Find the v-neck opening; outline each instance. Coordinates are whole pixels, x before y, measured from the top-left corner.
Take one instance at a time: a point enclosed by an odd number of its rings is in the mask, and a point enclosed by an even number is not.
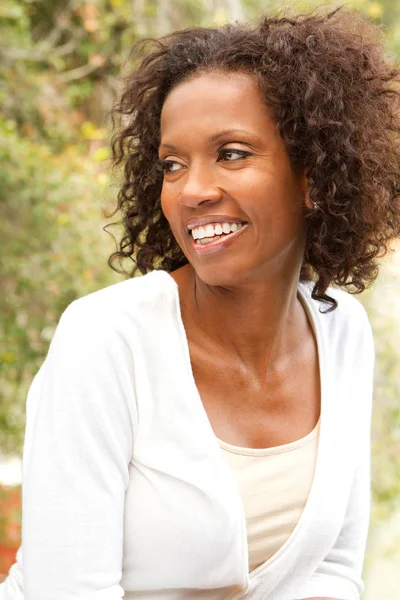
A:
[[[221,451],[218,439],[214,432],[197,387],[190,358],[189,344],[182,318],[178,285],[174,279],[168,272],[160,270],[156,273],[162,273],[172,284],[175,296],[176,317],[185,356],[188,373],[193,391],[193,396],[197,396],[200,411],[206,424],[210,440],[216,447],[216,460],[223,460],[226,471],[226,476],[233,483],[232,487],[235,491],[237,503],[241,510],[241,518],[243,529],[241,533],[243,548],[244,574],[246,589],[232,599],[240,598],[247,591],[252,579],[266,571],[286,553],[292,547],[310,512],[317,492],[320,478],[323,446],[325,428],[326,390],[326,382],[327,376],[323,342],[321,330],[316,313],[318,309],[312,305],[305,291],[306,283],[299,281],[298,288],[302,303],[314,333],[317,346],[320,381],[320,402],[319,435],[315,469],[310,491],[306,503],[298,521],[287,539],[273,555],[255,569],[251,571],[248,570],[249,554],[245,511],[239,488],[234,476]]]

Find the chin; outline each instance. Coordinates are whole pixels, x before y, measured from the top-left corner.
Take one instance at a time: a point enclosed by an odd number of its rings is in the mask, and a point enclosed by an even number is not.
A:
[[[230,266],[227,261],[221,261],[221,264],[198,265],[191,263],[191,265],[197,276],[205,285],[212,287],[221,287],[226,288],[235,287],[246,281],[247,277],[245,276],[248,272],[248,269],[241,269],[236,263]]]

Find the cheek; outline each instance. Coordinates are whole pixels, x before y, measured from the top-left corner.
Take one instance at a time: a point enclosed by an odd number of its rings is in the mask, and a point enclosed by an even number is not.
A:
[[[250,219],[262,220],[272,214],[280,204],[280,195],[276,185],[275,178],[264,173],[255,174],[254,171],[251,175],[242,177],[238,180],[235,186],[231,191],[232,197],[238,199],[244,212],[248,215]]]
[[[174,209],[176,205],[176,200],[174,203],[173,197],[167,191],[163,185],[160,197],[162,211],[167,220],[170,221],[173,215]]]
[[[257,212],[264,212],[267,214],[273,214],[278,213],[287,215],[291,213],[296,214],[301,204],[301,194],[291,172],[287,172],[280,173],[277,169],[274,173],[263,173],[256,177],[245,179],[240,182],[241,190],[243,190],[242,196],[248,201],[249,206],[256,208]]]
[[[160,198],[161,206],[161,210],[168,222],[173,235],[180,246],[183,241],[181,238],[183,233],[178,229],[177,225],[180,221],[179,209],[180,209],[179,203],[175,195],[170,193],[164,188],[161,192]]]
[[[303,226],[303,216],[301,196],[298,185],[294,182],[292,174],[288,171],[287,173],[280,173],[278,178],[277,173],[266,174],[241,183],[245,184],[244,192],[241,196],[243,200],[242,205],[243,210],[255,226],[256,246],[272,246],[277,248],[292,243],[294,239],[298,238]]]

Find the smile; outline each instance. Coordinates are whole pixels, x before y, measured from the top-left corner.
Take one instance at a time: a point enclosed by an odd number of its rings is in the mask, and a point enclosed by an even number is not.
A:
[[[223,224],[209,225],[192,230],[192,246],[197,254],[209,254],[217,252],[228,246],[248,227],[248,223],[234,223],[230,224],[224,223]],[[229,233],[225,233],[226,229],[225,225],[229,226],[230,230]]]

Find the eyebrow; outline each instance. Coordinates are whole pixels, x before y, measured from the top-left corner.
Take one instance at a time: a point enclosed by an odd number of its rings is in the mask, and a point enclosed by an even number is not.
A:
[[[238,129],[232,128],[234,129],[226,129],[214,134],[208,138],[209,143],[210,142],[214,142],[218,140],[220,138],[226,135],[230,134],[234,134],[238,133],[245,134],[250,136],[254,136],[254,133],[244,129]],[[173,150],[177,150],[177,147],[171,144],[163,143],[164,144],[160,144],[159,148],[167,148]]]

